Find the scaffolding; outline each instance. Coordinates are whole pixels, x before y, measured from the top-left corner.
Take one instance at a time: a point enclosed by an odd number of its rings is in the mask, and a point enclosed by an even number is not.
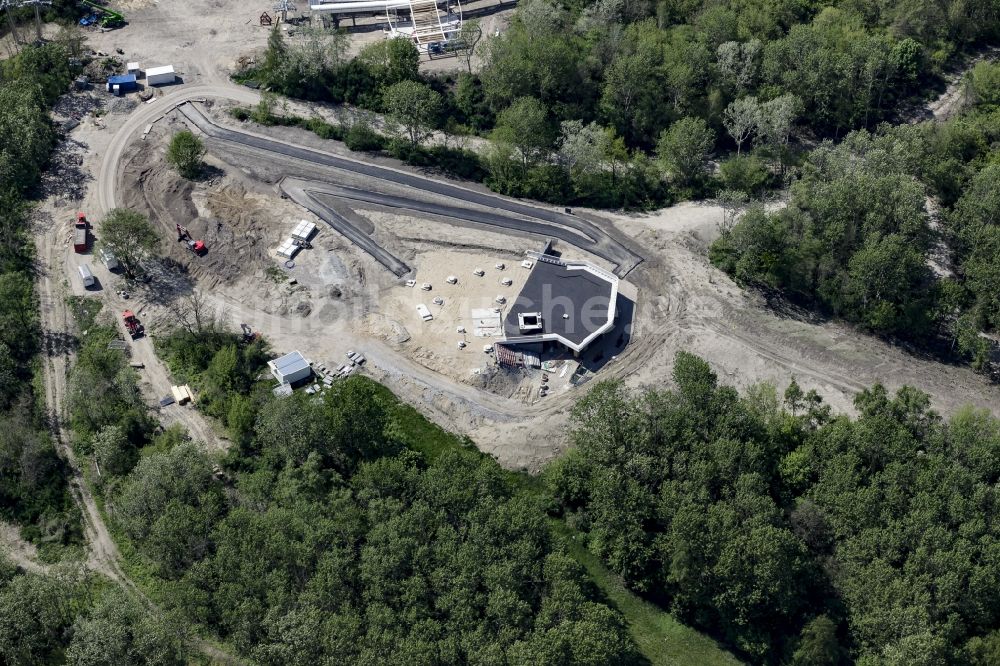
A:
[[[331,15],[334,25],[339,25],[340,17],[375,16],[383,12],[387,22],[385,33],[388,38],[411,39],[420,51],[432,54],[444,52],[458,37],[462,24],[462,9],[460,0],[340,0],[336,2],[326,2],[309,5],[313,16]]]
[[[436,0],[408,0],[404,7],[393,6],[385,8],[388,22],[388,36],[392,38],[409,38],[421,51],[436,52],[443,52],[447,45],[458,37],[462,23],[462,8],[459,1],[452,2]]]

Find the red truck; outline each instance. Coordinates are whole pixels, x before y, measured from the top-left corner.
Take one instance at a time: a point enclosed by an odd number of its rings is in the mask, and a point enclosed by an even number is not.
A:
[[[89,231],[88,233],[89,224],[84,213],[78,212],[75,222],[74,233],[74,249],[76,253],[84,253],[88,250],[89,242]]]
[[[128,310],[123,312],[123,321],[132,339],[136,339],[144,334],[144,328],[132,311]]]

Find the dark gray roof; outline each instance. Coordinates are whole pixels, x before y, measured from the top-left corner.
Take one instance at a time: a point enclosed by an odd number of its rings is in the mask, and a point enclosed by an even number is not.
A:
[[[588,337],[607,325],[613,313],[610,306],[616,285],[610,280],[584,268],[539,259],[535,264],[520,294],[508,310],[504,322],[504,334],[508,341],[516,343],[518,338],[536,338],[540,335],[556,336],[576,347],[580,347]],[[518,313],[542,313],[542,331],[522,331],[519,327]]]

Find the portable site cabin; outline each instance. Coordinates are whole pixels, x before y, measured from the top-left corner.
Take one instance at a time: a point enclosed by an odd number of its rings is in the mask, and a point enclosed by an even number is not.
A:
[[[284,259],[293,259],[300,248],[295,243],[292,238],[288,238],[281,243],[276,252],[277,256]]]
[[[309,241],[316,229],[316,225],[306,220],[301,220],[292,231],[291,235],[291,239],[295,241],[299,241],[304,243]]]
[[[309,378],[312,374],[312,369],[300,352],[295,351],[270,361],[267,363],[273,375],[280,383],[292,385]]]
[[[95,283],[95,279],[88,264],[81,264],[78,268],[84,288],[91,288]]]
[[[119,95],[136,90],[137,88],[136,76],[133,74],[120,75],[108,77],[106,85],[108,92]]]
[[[146,72],[146,81],[148,85],[156,85],[171,84],[176,81],[176,75],[172,65],[150,68]]]
[[[116,270],[119,266],[119,262],[113,253],[106,248],[102,248],[99,252],[99,256],[101,260],[110,271]]]
[[[129,62],[126,67],[127,73],[133,75],[137,77],[141,77],[141,70],[140,66],[138,62]]]

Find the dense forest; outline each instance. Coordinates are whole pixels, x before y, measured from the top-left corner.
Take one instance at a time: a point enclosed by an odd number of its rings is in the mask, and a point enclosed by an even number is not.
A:
[[[33,287],[33,244],[28,233],[29,204],[26,199],[35,187],[57,138],[47,111],[71,81],[66,48],[56,43],[36,48],[25,48],[14,58],[0,61],[0,433],[0,517],[21,524],[23,535],[41,547],[44,556],[49,550],[79,540],[79,520],[66,486],[63,467],[46,428],[44,411],[35,392],[36,355],[40,346],[38,309]]]
[[[979,332],[996,335],[1000,330],[1000,154],[1000,65],[982,62],[967,76],[967,92],[975,107],[946,123],[928,122],[852,132],[838,144],[826,143],[809,154],[792,188],[789,206],[772,214],[752,207],[732,229],[725,229],[711,250],[712,261],[743,283],[779,291],[788,298],[853,321],[873,332],[918,343],[943,355],[967,359],[977,370],[989,372],[992,343]]]
[[[301,394],[283,400],[273,397],[266,382],[254,384],[263,364],[258,343],[239,345],[238,337],[207,327],[199,333],[180,330],[157,343],[174,368],[200,388],[200,404],[227,423],[237,443],[220,466],[176,428],[158,433],[137,402],[134,375],[119,352],[107,349],[108,329],[87,334],[72,383],[100,387],[108,400],[72,402],[73,425],[83,449],[98,462],[107,512],[140,570],[154,581],[154,597],[170,616],[184,617],[220,637],[259,664],[356,663],[515,663],[588,664],[627,663],[635,657],[620,614],[594,599],[579,564],[565,553],[550,532],[543,501],[497,464],[422,419],[379,386],[361,377],[338,383],[320,399]]]
[[[179,665],[188,663],[187,635],[182,625],[173,619],[153,613],[130,595],[73,566],[64,566],[44,575],[16,571],[0,558],[0,630],[0,662],[12,666],[65,663],[81,666],[101,664],[138,664]]]
[[[276,92],[300,98],[349,103],[386,114],[398,129],[395,142],[354,141],[418,163],[457,162],[465,166],[450,170],[480,177],[499,192],[556,202],[629,207],[657,206],[678,197],[709,194],[722,189],[756,192],[775,183],[796,158],[789,141],[793,133],[804,138],[838,138],[854,129],[876,127],[939,82],[946,67],[960,54],[1000,37],[1000,10],[992,0],[888,3],[785,1],[737,3],[603,0],[594,3],[527,0],[520,2],[506,31],[477,42],[481,71],[442,76],[421,76],[417,50],[402,39],[368,44],[357,57],[348,60],[344,36],[313,32],[305,41],[289,46],[275,30],[263,61],[237,78],[258,80]],[[439,145],[432,156],[420,155],[419,144],[435,127],[455,135],[477,133],[493,140],[487,155],[443,151]],[[717,177],[704,168],[712,150],[737,153],[724,161]],[[372,130],[362,122],[354,133],[370,138]]]
[[[1000,658],[1000,525],[995,518],[1000,476],[1000,422],[983,411],[965,409],[946,421],[932,411],[926,394],[907,387],[892,395],[878,385],[856,396],[857,419],[833,415],[814,393],[804,394],[793,381],[781,399],[771,386],[756,387],[743,395],[718,383],[707,362],[682,352],[672,370],[677,390],[632,393],[616,383],[602,383],[576,406],[572,450],[546,470],[546,481],[568,522],[587,533],[589,547],[638,590],[698,625],[722,636],[754,662],[802,664],[996,664]]]

